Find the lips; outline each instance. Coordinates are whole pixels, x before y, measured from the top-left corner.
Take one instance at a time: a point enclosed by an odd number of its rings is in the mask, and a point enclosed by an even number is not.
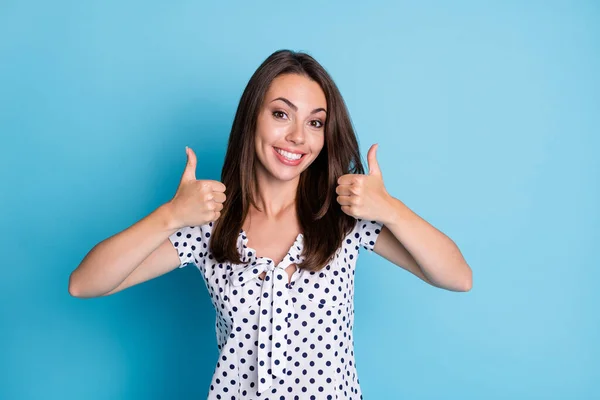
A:
[[[287,149],[286,148],[282,148],[276,147],[274,146],[275,149],[277,149],[285,151],[290,153],[295,154],[305,155],[306,153],[300,151]]]
[[[293,154],[300,154],[302,155],[299,159],[295,160],[292,160],[288,159],[278,152],[276,147],[273,147],[273,151],[277,159],[283,164],[287,166],[296,166],[300,164],[303,160],[303,156],[305,155],[305,153],[297,152],[293,152]],[[288,150],[280,149],[286,151]]]

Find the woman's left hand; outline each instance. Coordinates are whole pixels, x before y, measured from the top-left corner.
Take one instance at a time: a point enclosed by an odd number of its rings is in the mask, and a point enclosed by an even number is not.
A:
[[[367,158],[369,173],[368,175],[356,174],[347,174],[340,177],[337,182],[336,192],[338,195],[337,200],[340,205],[343,212],[358,219],[371,220],[382,222],[389,219],[393,210],[392,199],[385,188],[381,171],[376,158],[376,151],[379,145],[374,143],[368,151]]]

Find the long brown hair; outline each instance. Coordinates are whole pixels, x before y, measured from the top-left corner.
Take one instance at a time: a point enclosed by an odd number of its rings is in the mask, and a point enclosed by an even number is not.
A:
[[[273,53],[263,62],[251,77],[241,97],[232,126],[220,181],[226,186],[227,197],[220,217],[214,224],[210,246],[213,257],[219,262],[242,263],[237,247],[237,241],[250,206],[256,204],[251,194],[256,161],[255,148],[255,132],[258,115],[267,91],[273,79],[282,74],[298,74],[308,77],[319,84],[325,95],[328,110],[325,125],[325,137],[323,149],[310,166],[301,173],[296,199],[297,216],[303,233],[303,253],[305,260],[297,267],[312,271],[318,271],[328,263],[341,245],[344,238],[353,228],[356,220],[343,212],[336,198],[337,179],[344,174],[364,174],[357,140],[346,105],[336,85],[325,69],[309,54],[282,49]]]

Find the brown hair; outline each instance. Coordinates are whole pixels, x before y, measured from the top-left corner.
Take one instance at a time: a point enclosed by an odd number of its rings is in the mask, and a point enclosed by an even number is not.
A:
[[[241,263],[237,247],[237,241],[250,205],[256,205],[252,192],[256,159],[255,150],[255,132],[258,115],[267,91],[273,79],[282,74],[298,74],[306,76],[319,84],[325,95],[328,110],[325,124],[325,138],[323,148],[318,156],[306,170],[301,173],[296,198],[297,215],[304,238],[303,254],[305,261],[297,267],[316,272],[329,262],[357,221],[343,212],[336,198],[337,179],[344,174],[364,174],[357,139],[344,101],[337,87],[328,73],[315,59],[308,54],[289,50],[278,50],[269,56],[252,75],[241,97],[232,126],[220,181],[226,186],[227,195],[221,215],[213,227],[210,246],[213,257],[219,262]]]

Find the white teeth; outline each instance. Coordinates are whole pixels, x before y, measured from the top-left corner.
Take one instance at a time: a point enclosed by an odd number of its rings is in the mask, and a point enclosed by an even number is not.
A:
[[[280,154],[284,156],[286,158],[293,161],[293,160],[297,160],[301,158],[303,156],[300,154],[296,154],[292,153],[276,148],[276,151]]]

